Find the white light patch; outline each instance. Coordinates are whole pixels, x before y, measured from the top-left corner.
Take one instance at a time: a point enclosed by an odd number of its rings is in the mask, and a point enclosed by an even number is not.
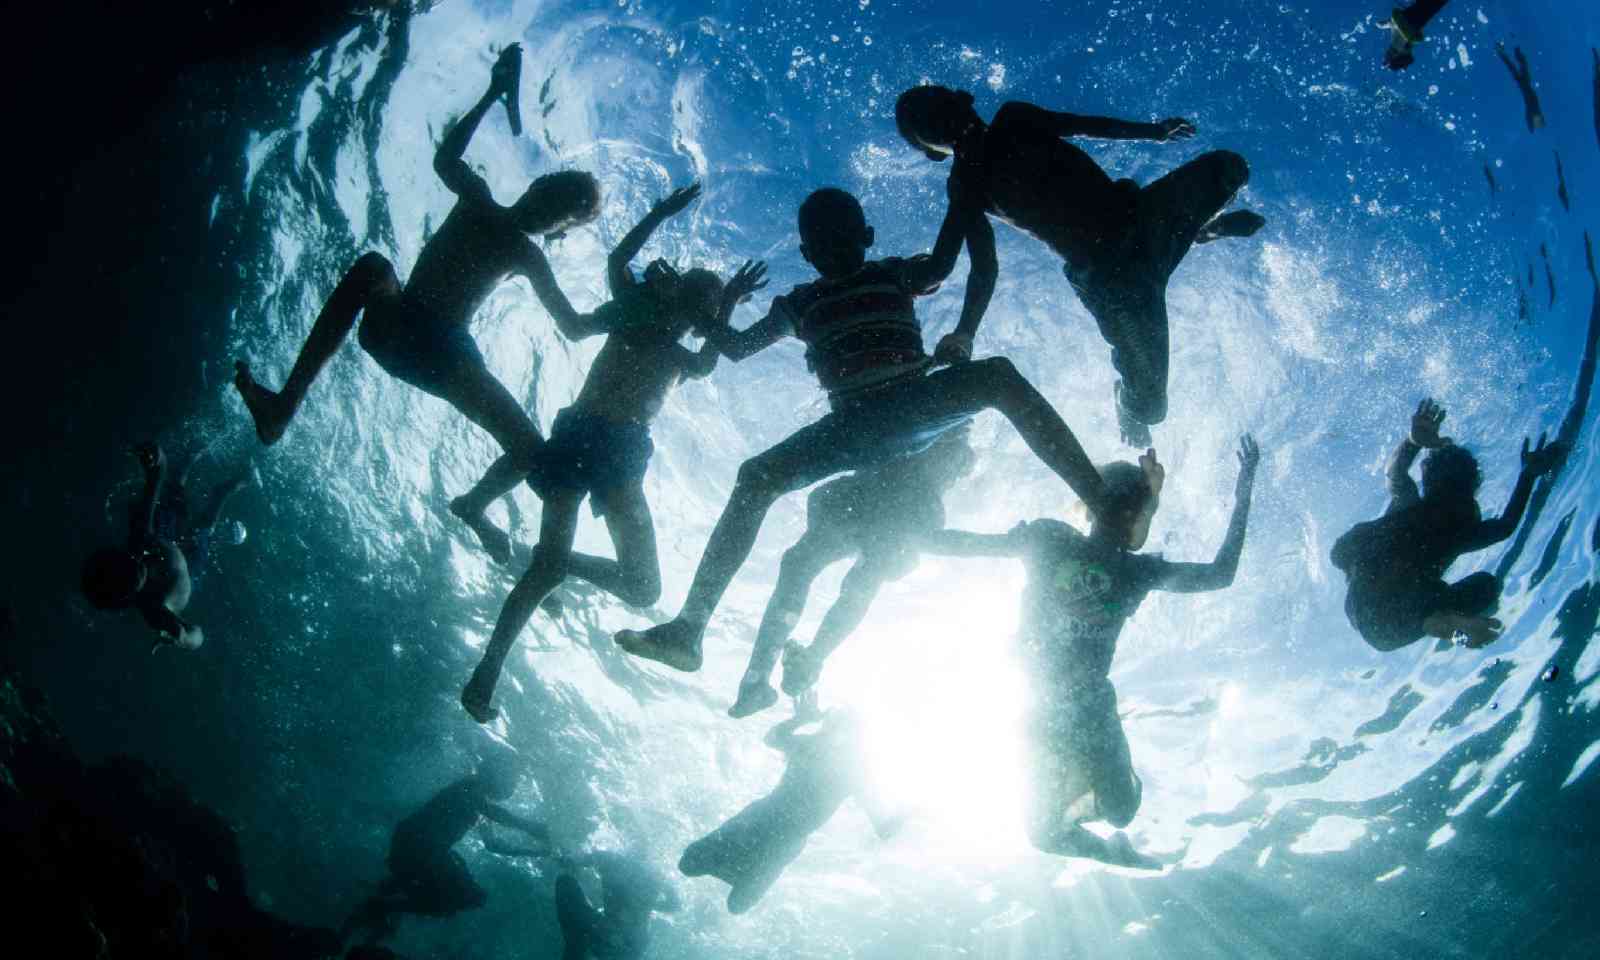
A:
[[[847,702],[860,706],[869,767],[888,806],[914,809],[930,843],[938,843],[944,852],[1020,854],[1028,849],[1022,815],[1024,783],[1021,723],[1026,690],[1020,668],[1011,653],[1022,586],[1020,570],[1006,564],[989,576],[976,575],[971,567],[924,564],[904,594],[945,596],[949,604],[896,603],[901,597],[881,596],[873,616],[829,662],[822,686],[823,702]]]
[[[1600,739],[1589,745],[1579,756],[1570,772],[1561,785],[1562,790],[1573,784],[1581,777],[1600,754]]]
[[[1385,883],[1405,873],[1407,868],[1402,864],[1389,871],[1376,877],[1374,882],[1379,883]]]
[[[1447,823],[1434,832],[1429,838],[1427,845],[1427,849],[1431,850],[1441,846],[1447,843],[1455,837],[1456,833],[1455,829],[1451,825]]]
[[[1347,850],[1366,833],[1366,825],[1362,821],[1339,815],[1330,815],[1318,819],[1312,827],[1294,841],[1289,848],[1290,852],[1305,855],[1314,855]]]

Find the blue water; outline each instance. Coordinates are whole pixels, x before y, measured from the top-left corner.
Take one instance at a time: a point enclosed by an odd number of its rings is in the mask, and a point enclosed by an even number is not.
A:
[[[793,230],[794,208],[811,188],[834,183],[859,194],[885,254],[926,250],[944,205],[943,169],[906,148],[892,126],[894,97],[922,79],[973,90],[985,115],[1008,99],[1135,120],[1190,116],[1200,135],[1184,144],[1086,143],[1111,175],[1149,181],[1206,149],[1236,149],[1253,167],[1242,200],[1270,220],[1258,237],[1194,249],[1171,281],[1172,414],[1154,435],[1169,477],[1150,545],[1172,559],[1209,559],[1228,522],[1239,432],[1254,432],[1264,457],[1238,582],[1216,595],[1151,597],[1125,629],[1113,672],[1145,800],[1129,836],[1177,864],[1157,875],[1047,857],[1029,849],[1019,823],[1015,632],[1021,567],[932,560],[882,594],[863,627],[829,665],[821,696],[863,709],[878,780],[918,814],[895,841],[878,842],[862,812],[847,805],[751,914],[728,917],[721,883],[679,878],[688,909],[657,921],[654,957],[1593,957],[1598,940],[1581,900],[1594,889],[1597,727],[1595,417],[1508,569],[1503,639],[1486,649],[1369,650],[1344,621],[1343,580],[1326,556],[1339,533],[1383,509],[1383,465],[1423,395],[1448,406],[1447,432],[1480,453],[1485,512],[1498,512],[1515,480],[1520,438],[1556,429],[1567,414],[1596,296],[1582,250],[1600,204],[1590,47],[1600,42],[1596,7],[1546,2],[1451,3],[1407,73],[1389,74],[1369,5],[1117,2],[1102,5],[845,2],[662,4],[618,2],[441,4],[398,31],[356,31],[311,61],[281,123],[252,131],[242,176],[216,182],[212,234],[239,253],[233,309],[206,368],[236,430],[246,415],[225,385],[235,355],[278,383],[337,276],[363,249],[384,252],[404,275],[452,200],[429,166],[443,127],[479,96],[500,45],[523,43],[524,137],[492,111],[467,154],[503,203],[545,171],[592,170],[606,196],[601,219],[550,248],[558,278],[581,310],[601,302],[605,251],[671,186],[701,179],[705,198],[644,251],[728,273],[749,256],[769,261],[773,283],[734,323],[759,318],[769,295],[809,279]],[[129,674],[151,690],[224,689],[228,719],[166,705],[169,725],[211,729],[172,752],[181,766],[217,770],[208,789],[240,827],[258,898],[302,922],[336,923],[380,878],[389,828],[497,739],[527,756],[535,777],[515,799],[573,846],[630,847],[670,872],[684,846],[770,787],[782,766],[759,742],[768,715],[739,723],[725,717],[783,549],[803,530],[803,497],[781,502],[707,637],[707,666],[687,678],[624,657],[610,634],[675,613],[740,462],[826,410],[792,342],[677,391],[658,423],[648,479],[667,585],[657,612],[633,611],[579,583],[563,587],[564,617],[536,616],[500,687],[501,722],[479,729],[455,702],[511,583],[443,508],[499,454],[491,440],[442,403],[391,379],[353,345],[334,359],[284,442],[258,458],[265,482],[238,507],[250,538],[222,554],[192,612],[211,640],[199,654]],[[1096,460],[1119,458],[1108,351],[1042,243],[1000,227],[1001,282],[976,352],[1008,355],[1062,412]],[[447,921],[409,921],[393,945],[414,956],[556,957],[549,875],[468,844],[462,851],[492,896],[488,908]],[[577,390],[595,346],[565,342],[520,281],[495,292],[472,329],[492,368],[546,428]],[[946,498],[951,526],[994,532],[1043,515],[1082,524],[1083,512],[995,414],[977,421],[978,468]],[[1529,54],[1549,127],[1530,135],[1517,89],[1493,53],[1498,39]],[[965,262],[922,311],[931,344],[957,317]],[[491,512],[525,545],[537,535],[538,500],[525,490]],[[796,636],[808,637],[837,587],[838,569],[821,582]],[[1498,567],[1510,545],[1462,559],[1451,575]],[[578,548],[610,554],[603,526],[585,515]],[[1573,209],[1557,202],[1553,150],[1561,155]]]

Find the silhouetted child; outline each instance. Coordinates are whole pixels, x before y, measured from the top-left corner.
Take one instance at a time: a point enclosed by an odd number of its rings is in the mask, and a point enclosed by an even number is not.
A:
[[[925,452],[830,481],[809,493],[805,534],[782,556],[777,583],[765,611],[749,663],[730,714],[737,719],[771,706],[778,699],[769,679],[781,651],[784,665],[783,690],[795,697],[814,686],[825,660],[860,624],[881,587],[910,573],[918,562],[921,536],[944,527],[943,493],[972,468],[974,457],[964,427],[943,435]],[[812,582],[832,563],[850,557],[858,558],[842,580],[838,595],[808,648],[785,643],[804,610]]]
[[[865,765],[858,718],[850,711],[836,708],[821,716],[818,731],[805,735],[796,734],[799,727],[819,719],[809,698],[800,704],[795,716],[775,726],[764,739],[768,745],[784,753],[788,762],[778,785],[767,795],[753,802],[713,832],[687,846],[678,867],[688,877],[714,876],[731,885],[726,907],[733,914],[745,913],[764,895],[790,863],[800,855],[810,835],[827,823],[848,798],[856,797],[882,839],[891,838],[903,824],[903,818],[889,814],[871,787]]]
[[[1531,77],[1531,71],[1526,57],[1520,47],[1514,48],[1515,63],[1506,53],[1503,44],[1497,42],[1496,47],[1497,56],[1507,68],[1523,97],[1525,106],[1525,118],[1529,133],[1545,127],[1545,120],[1540,102]]]
[[[609,851],[598,851],[560,860],[563,869],[555,884],[555,904],[564,942],[562,960],[640,960],[651,943],[649,923],[653,913],[674,913],[682,907],[677,893],[663,877],[636,857]],[[575,874],[582,869],[591,869],[600,877],[603,908],[596,908],[586,896]]]
[[[521,773],[514,761],[498,757],[482,763],[477,771],[440,790],[420,809],[400,822],[393,833],[388,858],[389,874],[372,897],[362,904],[344,925],[343,934],[347,940],[364,932],[373,942],[392,936],[399,914],[445,917],[486,904],[488,895],[475,880],[462,857],[452,848],[484,820],[518,830],[530,837],[539,846],[516,852],[516,856],[551,852],[547,826],[500,805],[516,791]]]
[[[541,177],[509,208],[496,203],[486,183],[461,158],[485,111],[507,95],[519,75],[520,47],[514,43],[501,53],[484,96],[448,131],[434,158],[434,171],[458,199],[453,209],[422,249],[408,282],[403,287],[390,261],[376,252],[365,253],[344,276],[321,311],[281,391],[261,387],[244,361],[236,363],[235,386],[250,411],[263,444],[276,443],[295,415],[314,381],[362,315],[358,342],[387,373],[445,401],[493,436],[504,452],[473,490],[453,501],[450,508],[478,534],[486,549],[501,563],[510,559],[509,540],[482,515],[489,504],[526,478],[544,441],[519,401],[491,374],[467,327],[486,297],[509,276],[526,276],[564,334],[578,319],[556,287],[545,255],[528,239],[531,234],[554,235],[594,219],[599,209],[599,186],[590,174],[570,170]]]
[[[1424,40],[1423,30],[1431,19],[1439,13],[1449,0],[1417,0],[1408,7],[1393,9],[1388,25],[1391,34],[1390,43],[1385,52],[1385,65],[1392,70],[1402,70],[1410,66],[1414,61],[1413,47]]]
[[[726,326],[734,306],[764,284],[764,264],[746,263],[726,287],[710,270],[696,269],[681,275],[661,260],[650,264],[641,283],[628,265],[660,222],[686,208],[700,194],[697,183],[662,200],[620,243],[610,257],[608,274],[613,300],[586,317],[569,336],[607,335],[607,340],[591,366],[577,400],[558,414],[531,481],[544,500],[540,536],[528,569],[508,597],[482,659],[461,696],[464,707],[480,723],[493,719],[492,695],[512,645],[544,598],[570,574],[585,579],[635,606],[651,606],[659,596],[661,582],[653,522],[642,483],[653,448],[649,428],[673,386],[685,378],[708,376],[716,364],[717,350],[710,342],[697,354],[678,344],[687,332],[704,337],[717,327]],[[591,496],[595,513],[604,517],[616,551],[616,561],[572,553],[581,502]]]
[[[1249,167],[1241,155],[1223,150],[1206,153],[1142,188],[1131,180],[1112,180],[1087,153],[1061,138],[1078,136],[1115,139],[1184,140],[1196,134],[1192,122],[1179,118],[1143,123],[1055,112],[1024,102],[1006,102],[987,125],[974,110],[972,94],[932,85],[908,89],[896,103],[896,121],[903,138],[936,162],[955,156],[951,179],[985,211],[1046,242],[1064,261],[1064,272],[1112,350],[1112,362],[1118,374],[1117,409],[1124,440],[1140,448],[1150,442],[1149,428],[1166,417],[1169,350],[1166,287],[1170,276],[1194,243],[1255,233],[1266,220],[1248,210],[1220,213],[1249,178]],[[968,300],[988,301],[997,269],[992,231],[986,221],[968,235],[974,271],[968,283]]]
[[[1130,866],[1153,867],[1155,862],[1133,850],[1124,833],[1103,840],[1080,825],[1100,819],[1119,829],[1131,822],[1140,804],[1143,787],[1133,768],[1109,673],[1122,628],[1150,591],[1194,593],[1226,588],[1233,582],[1243,547],[1259,450],[1248,434],[1241,440],[1235,507],[1222,545],[1211,563],[1177,563],[1137,552],[1146,541],[1164,482],[1164,470],[1150,449],[1138,465],[1118,461],[1101,469],[1107,488],[1106,504],[1094,517],[1088,537],[1066,524],[1049,519],[1025,523],[1000,536],[943,530],[927,539],[927,551],[962,556],[1010,556],[1023,558],[1028,574],[1020,634],[1025,673],[1032,687],[1026,719],[1029,779],[1026,824],[1033,845],[1045,852]]]
[[[80,585],[85,598],[97,609],[110,610],[135,607],[158,636],[155,649],[167,644],[194,650],[203,644],[203,630],[182,617],[208,562],[214,529],[228,498],[252,479],[247,469],[220,485],[198,517],[191,516],[186,487],[189,474],[199,455],[184,463],[170,483],[167,478],[168,466],[164,451],[156,442],[139,446],[134,451],[144,471],[143,490],[131,509],[128,547],[97,550],[83,566]]]
[[[1475,496],[1482,480],[1476,459],[1468,450],[1438,435],[1446,411],[1431,399],[1423,400],[1414,414],[1409,435],[1396,450],[1387,472],[1390,501],[1382,518],[1360,523],[1340,537],[1331,551],[1331,560],[1349,579],[1345,609],[1350,623],[1376,650],[1392,652],[1427,635],[1449,640],[1464,633],[1468,647],[1481,647],[1498,638],[1503,625],[1493,617],[1502,587],[1498,578],[1484,570],[1451,584],[1442,575],[1460,555],[1484,549],[1511,537],[1520,522],[1537,478],[1559,467],[1569,449],[1562,443],[1546,443],[1543,436],[1532,450],[1525,439],[1522,450],[1522,471],[1504,513],[1494,520],[1483,520]],[[1421,491],[1409,471],[1422,448],[1431,451],[1423,463]]]
[[[724,355],[738,361],[790,335],[806,343],[808,364],[828,393],[832,412],[741,465],[729,502],[712,533],[679,617],[650,631],[619,631],[615,640],[623,650],[688,672],[700,668],[702,632],[732,579],[747,558],[768,510],[779,497],[843,472],[873,467],[923,450],[983,409],[995,409],[1007,418],[1039,458],[1090,503],[1100,503],[1101,480],[1070,429],[1040,393],[1003,357],[964,362],[982,313],[964,310],[955,332],[944,337],[932,358],[925,353],[914,300],[932,292],[952,270],[967,230],[983,220],[969,199],[954,195],[931,256],[866,260],[875,237],[856,198],[841,189],[825,188],[811,193],[798,210],[802,254],[822,276],[774,299],[766,317],[742,331],[718,331],[713,335]],[[934,363],[954,361],[952,366],[929,372]]]

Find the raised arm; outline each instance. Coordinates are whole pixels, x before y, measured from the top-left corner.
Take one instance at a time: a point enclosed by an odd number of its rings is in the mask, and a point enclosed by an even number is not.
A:
[[[950,199],[933,248],[928,255],[907,259],[900,279],[909,288],[916,291],[928,291],[944,281],[953,271],[963,243],[967,238],[973,218],[984,218],[980,194],[967,186],[965,180],[958,172],[953,173],[947,184],[947,193]]]
[[[479,812],[486,820],[521,831],[547,847],[551,845],[550,835],[547,827],[544,823],[514,812],[492,802],[484,801]]]
[[[955,248],[964,240],[969,254],[969,269],[962,311],[955,330],[941,339],[934,352],[935,361],[943,363],[957,363],[970,359],[978,327],[990,304],[997,281],[998,265],[994,234],[981,200],[982,194],[971,186],[976,175],[964,171],[958,163],[947,184],[950,206],[932,259],[936,260],[948,242],[947,233],[957,233]],[[950,256],[953,269],[954,251]]]
[[[512,44],[503,51],[492,69],[489,87],[477,103],[448,130],[434,157],[434,171],[449,189],[460,197],[487,200],[490,196],[487,184],[463,161],[464,153],[484,115],[503,94],[507,84],[514,81],[521,56],[520,44]]]
[[[983,534],[945,529],[925,534],[918,544],[923,551],[938,555],[966,557],[998,556],[1003,557],[1021,556],[1022,546],[1015,530],[1006,534]]]
[[[1003,105],[994,117],[994,126],[1014,125],[1055,137],[1086,137],[1106,139],[1135,139],[1163,141],[1187,139],[1195,135],[1195,126],[1184,118],[1170,118],[1154,123],[1143,123],[1106,117],[1086,116],[1048,110],[1027,102],[1013,101]]]
[[[163,488],[167,463],[164,451],[159,444],[150,441],[135,448],[134,453],[144,471],[144,483],[140,497],[130,514],[130,542],[134,544],[146,544],[153,536],[154,518]]]
[[[518,272],[530,282],[536,295],[553,320],[559,332],[568,339],[577,340],[596,335],[609,333],[614,327],[615,302],[606,304],[592,313],[584,314],[575,309],[557,283],[547,258],[541,249],[531,241],[526,241]]]
[[[656,229],[667,219],[681,212],[701,194],[701,184],[695,182],[686,187],[675,190],[667,197],[657,202],[645,216],[619,242],[608,258],[608,283],[614,297],[637,283],[629,266]]]
[[[1430,397],[1420,402],[1412,418],[1409,434],[1401,442],[1391,459],[1387,472],[1388,490],[1391,498],[1390,511],[1411,506],[1420,499],[1418,488],[1410,473],[1416,458],[1422,449],[1434,449],[1454,443],[1450,438],[1440,436],[1440,428],[1446,416],[1446,410]]]
[[[1530,448],[1529,441],[1525,438],[1521,451],[1522,469],[1507,506],[1499,517],[1481,522],[1464,543],[1464,551],[1480,550],[1507,539],[1515,532],[1523,517],[1535,483],[1541,477],[1560,468],[1570,450],[1569,446],[1560,442],[1548,443],[1542,434],[1536,447]]]
[[[1241,469],[1236,488],[1236,502],[1226,535],[1213,561],[1207,564],[1185,563],[1162,563],[1160,577],[1153,587],[1164,591],[1189,593],[1212,591],[1230,586],[1235,577],[1246,533],[1254,479],[1259,461],[1259,448],[1248,433],[1241,440],[1238,455]]]

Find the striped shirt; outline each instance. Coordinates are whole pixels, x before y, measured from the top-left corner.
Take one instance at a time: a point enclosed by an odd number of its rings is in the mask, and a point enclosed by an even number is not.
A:
[[[921,289],[912,288],[908,275],[912,266],[926,257],[908,259],[892,258],[869,262],[849,277],[819,280],[798,287],[773,301],[772,309],[785,317],[791,334],[807,344],[807,363],[836,407],[873,388],[925,369],[930,360],[923,347],[921,325],[914,308],[914,298],[935,292],[937,283]]]

